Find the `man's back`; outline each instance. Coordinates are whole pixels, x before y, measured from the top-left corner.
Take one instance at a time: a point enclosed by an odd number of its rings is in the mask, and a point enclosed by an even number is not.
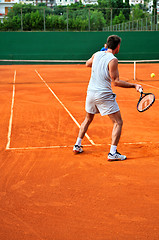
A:
[[[90,81],[88,87],[88,91],[94,91],[107,92],[112,93],[111,84],[111,79],[109,74],[108,65],[110,61],[114,58],[115,58],[113,54],[112,53],[104,52],[103,52],[100,51],[95,53],[92,66],[92,69]]]

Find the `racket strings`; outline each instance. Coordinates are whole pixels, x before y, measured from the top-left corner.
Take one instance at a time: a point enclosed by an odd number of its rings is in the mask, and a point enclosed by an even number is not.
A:
[[[138,102],[138,107],[137,107],[139,111],[143,111],[150,107],[153,103],[155,99],[154,100],[154,95],[153,94],[149,94],[145,96],[140,100],[139,104]]]

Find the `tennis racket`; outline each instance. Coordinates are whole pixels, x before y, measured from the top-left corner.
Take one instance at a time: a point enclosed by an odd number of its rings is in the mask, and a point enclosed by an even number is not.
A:
[[[143,93],[142,87],[141,89],[140,87],[139,91],[141,95],[140,94],[140,98],[137,104],[137,109],[139,112],[143,112],[150,108],[155,101],[155,95],[151,93]]]

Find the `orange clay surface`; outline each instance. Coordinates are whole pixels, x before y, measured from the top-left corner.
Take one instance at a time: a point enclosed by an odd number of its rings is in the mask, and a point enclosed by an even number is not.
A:
[[[107,156],[111,141],[112,124],[107,116],[103,117],[97,115],[87,132],[94,145],[85,137],[83,141],[84,151],[81,155],[74,155],[72,151],[79,129],[77,125],[83,121],[85,114],[84,107],[87,87],[91,70],[83,65],[14,65],[10,66],[0,66],[0,180],[0,240],[137,240],[159,240],[159,81],[142,81],[145,92],[154,92],[156,99],[154,105],[144,113],[139,113],[136,108],[140,94],[133,89],[112,88],[117,95],[117,101],[120,107],[124,124],[121,139],[117,150],[127,156],[127,160],[120,162],[107,162]],[[119,67],[121,79],[129,80],[130,65]],[[141,79],[147,70],[147,66],[140,74]]]

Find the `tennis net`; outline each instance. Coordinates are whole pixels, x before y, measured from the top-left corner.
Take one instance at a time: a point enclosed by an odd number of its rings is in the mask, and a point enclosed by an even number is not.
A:
[[[83,62],[83,64],[87,61],[85,60],[40,60],[42,59],[38,60],[17,60],[13,59],[15,60],[9,59],[0,59],[0,65],[16,65],[20,64],[18,65],[29,64],[38,64],[36,65],[41,64],[78,64],[78,63],[82,64]]]
[[[148,80],[154,81],[159,80],[159,60],[119,60],[119,68],[120,78],[124,80],[131,80],[150,81]],[[86,60],[20,60],[2,59],[4,60],[0,60],[0,65],[43,65],[62,64],[85,64]],[[155,77],[151,77],[152,73],[154,73]]]
[[[147,81],[152,80],[152,81],[159,80],[159,60],[129,60],[131,61],[125,60],[127,61],[119,61],[119,68],[120,76],[123,75],[126,80],[127,77],[128,81],[130,79],[143,81]],[[154,75],[152,78],[152,73],[154,73]]]

